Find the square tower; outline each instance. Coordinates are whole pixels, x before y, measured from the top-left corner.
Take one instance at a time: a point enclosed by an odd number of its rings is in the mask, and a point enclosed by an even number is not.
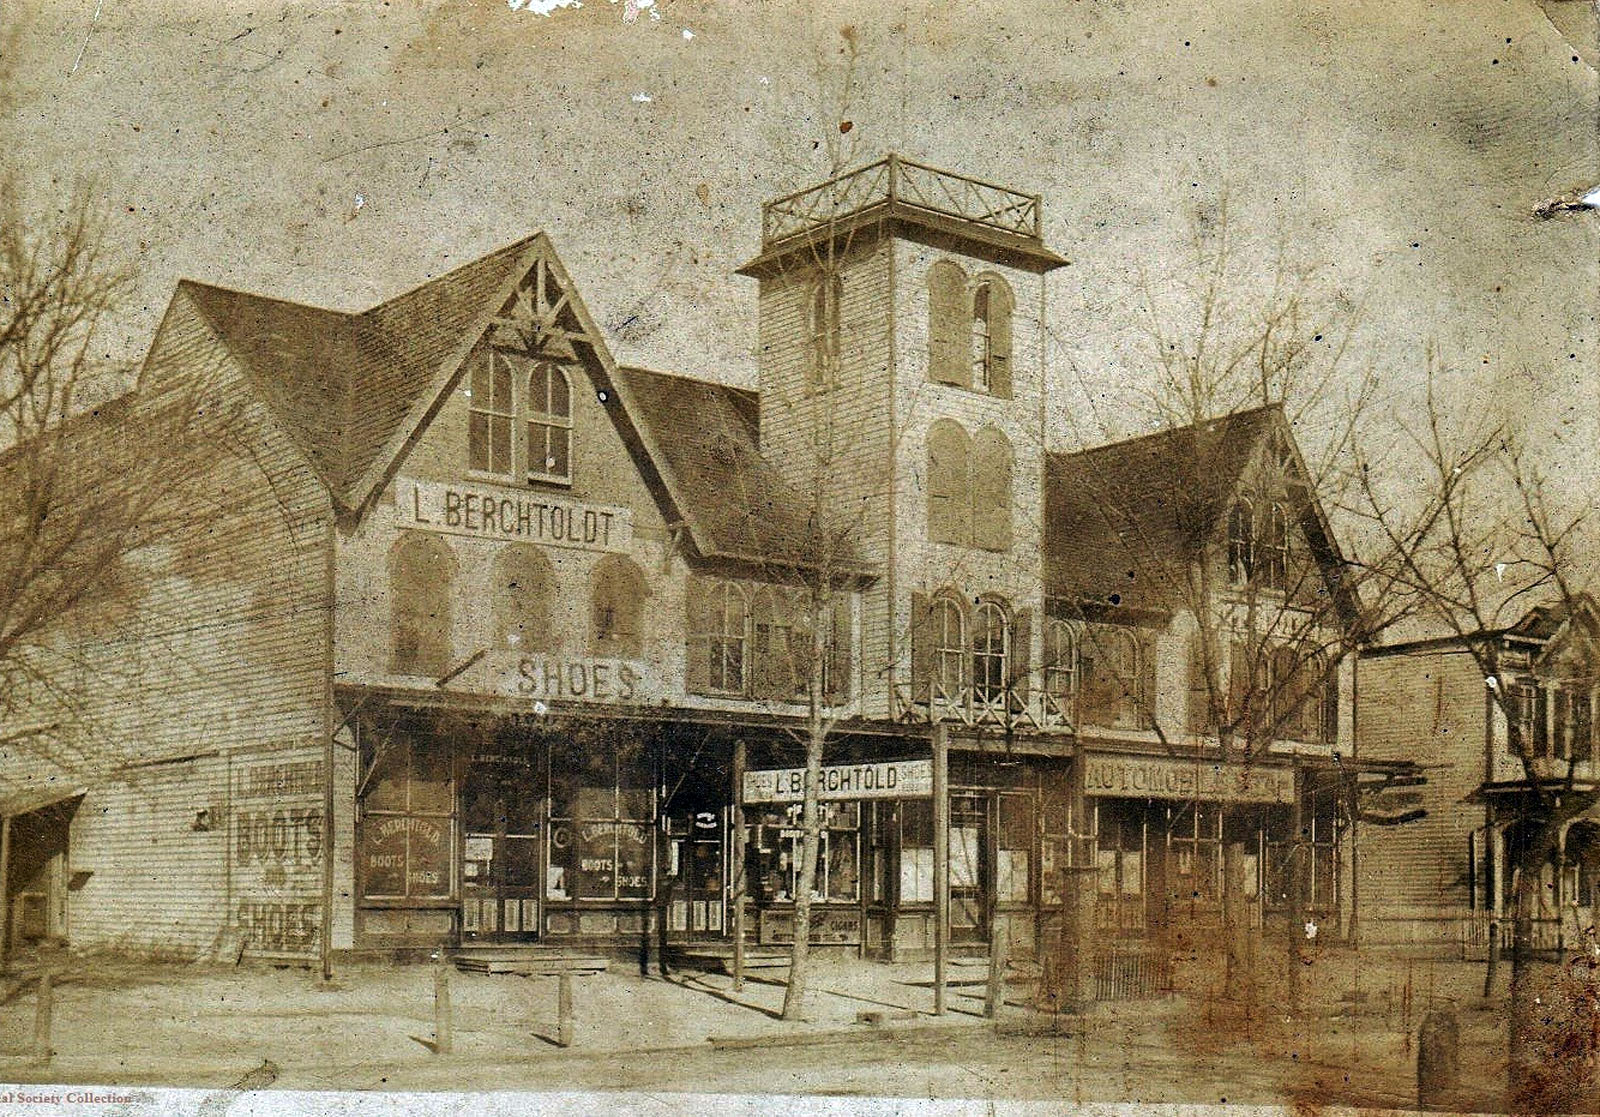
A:
[[[946,595],[960,612],[964,647],[995,612],[979,608],[992,600],[1006,612],[1009,670],[1036,660],[1028,619],[1042,607],[1043,486],[1046,274],[1068,262],[1042,244],[1040,198],[893,156],[764,205],[762,253],[738,270],[757,279],[761,450],[797,491],[881,573],[864,600],[863,667],[882,686],[866,695],[868,716],[901,716],[900,703],[928,697],[925,665],[913,665],[912,638],[932,600]],[[970,656],[946,690],[980,686]]]

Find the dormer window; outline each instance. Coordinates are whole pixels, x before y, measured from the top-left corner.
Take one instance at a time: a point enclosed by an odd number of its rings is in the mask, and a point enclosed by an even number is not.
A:
[[[572,479],[572,405],[570,381],[561,366],[551,361],[533,361],[521,355],[490,349],[474,358],[470,378],[468,465],[472,472],[511,482],[520,474],[530,482],[570,484]]]
[[[1289,519],[1285,506],[1279,502],[1264,503],[1258,507],[1242,496],[1234,503],[1228,517],[1228,571],[1230,580],[1235,586],[1255,585],[1260,588],[1282,591],[1288,589],[1290,544]]]

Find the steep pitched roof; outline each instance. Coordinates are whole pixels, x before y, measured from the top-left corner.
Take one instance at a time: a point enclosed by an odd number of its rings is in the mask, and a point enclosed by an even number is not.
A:
[[[1080,452],[1047,456],[1044,555],[1046,595],[1096,610],[1115,608],[1127,613],[1169,614],[1192,602],[1188,589],[1192,564],[1221,537],[1229,509],[1259,447],[1275,431],[1280,432],[1298,469],[1302,469],[1281,406],[1275,404]],[[1345,574],[1344,561],[1317,500],[1302,502],[1298,524],[1318,565],[1324,587],[1344,623],[1354,629],[1361,625],[1361,605]]]
[[[257,391],[307,456],[338,502],[348,507],[360,503],[359,483],[436,381],[444,363],[473,341],[485,314],[496,311],[495,296],[520,269],[533,236],[500,249],[377,306],[353,315],[184,280],[179,285],[239,360]]]
[[[657,451],[657,467],[663,470],[685,516],[694,524],[696,544],[704,555],[740,560],[807,565],[815,560],[815,539],[802,499],[760,453],[758,435],[759,409],[757,394],[745,389],[623,365],[617,373],[634,407],[634,417]],[[855,550],[846,547],[835,558],[844,567],[858,566]]]

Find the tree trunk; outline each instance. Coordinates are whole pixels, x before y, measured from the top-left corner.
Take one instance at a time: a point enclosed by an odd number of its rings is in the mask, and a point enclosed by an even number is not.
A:
[[[812,912],[812,897],[816,880],[821,828],[821,813],[818,792],[825,732],[818,711],[813,716],[808,733],[800,853],[801,859],[795,898],[794,939],[791,956],[790,973],[782,1010],[784,1020],[804,1019]],[[820,680],[814,677],[810,685],[813,691],[820,690]],[[812,704],[816,711],[819,696],[814,696]]]

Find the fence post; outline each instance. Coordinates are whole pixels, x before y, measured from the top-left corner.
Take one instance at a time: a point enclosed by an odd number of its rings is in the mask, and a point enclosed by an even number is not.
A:
[[[1003,1007],[1005,999],[1005,990],[1006,944],[996,925],[991,921],[989,951],[989,971],[984,1010],[984,1015],[989,1018],[997,1018]]]
[[[934,967],[933,1010],[935,1015],[944,1015],[946,1007],[946,969],[949,929],[949,854],[950,818],[948,784],[948,726],[936,721],[932,731],[933,850],[934,922]]]
[[[732,769],[731,823],[732,837],[733,960],[733,989],[742,992],[745,982],[745,951],[747,874],[746,833],[742,790],[747,762],[747,745],[741,737],[734,742]]]
[[[37,995],[33,1047],[33,1056],[35,1065],[42,1066],[48,1065],[53,1055],[52,1043],[53,1003],[53,979],[51,973],[47,971],[40,975]]]
[[[563,970],[558,977],[558,1047],[567,1048],[572,1045],[574,1025],[572,986],[572,974]]]
[[[442,960],[435,970],[434,978],[435,1050],[436,1054],[451,1054],[453,1047],[452,1024],[452,1010],[448,967]]]

